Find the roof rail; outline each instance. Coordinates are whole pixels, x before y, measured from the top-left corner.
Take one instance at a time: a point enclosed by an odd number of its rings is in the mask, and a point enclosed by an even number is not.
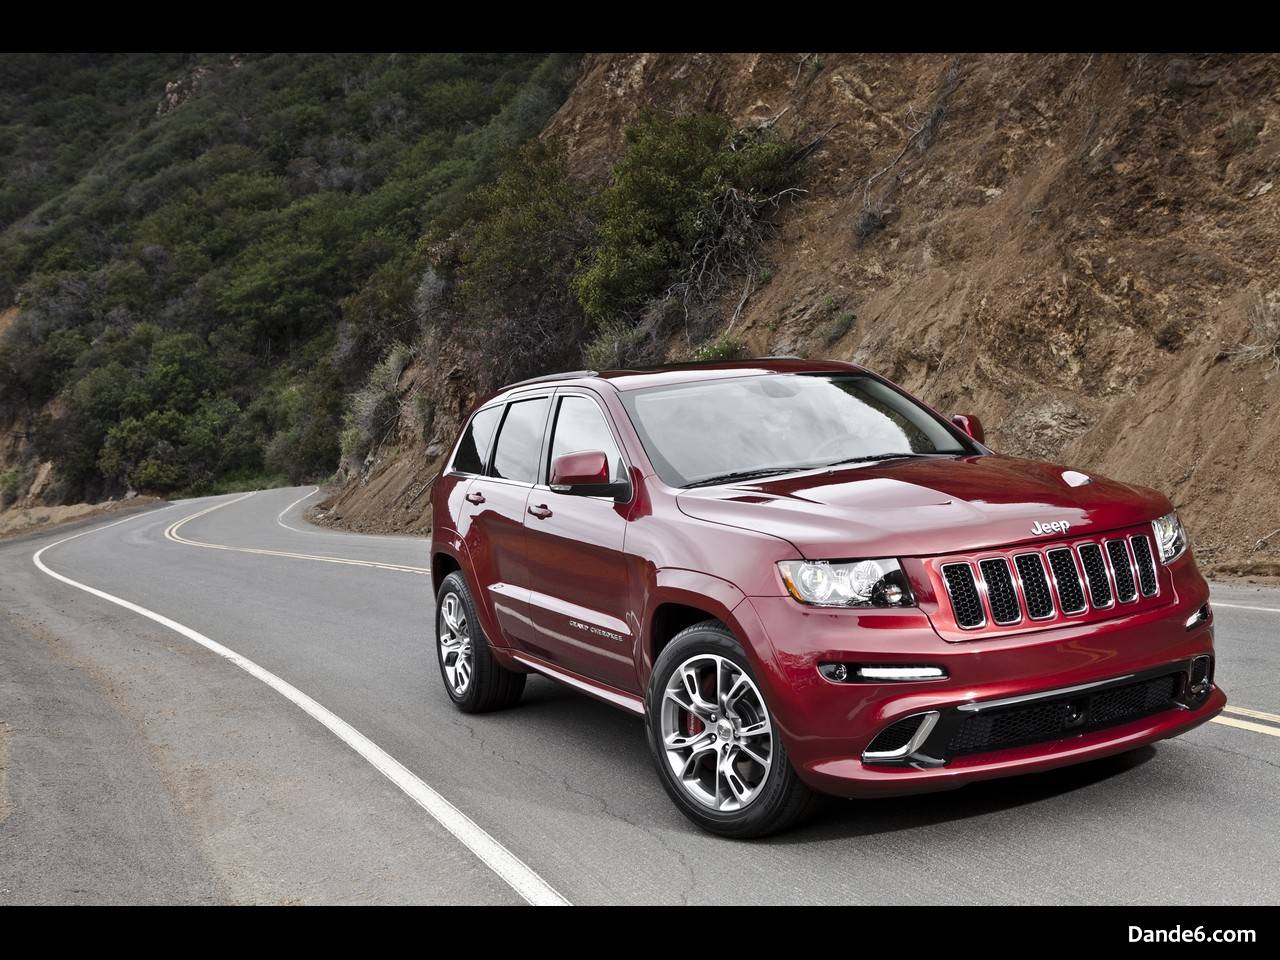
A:
[[[596,376],[598,372],[594,370],[576,370],[549,374],[526,379],[505,385],[500,389],[505,390],[526,385],[562,380]]]

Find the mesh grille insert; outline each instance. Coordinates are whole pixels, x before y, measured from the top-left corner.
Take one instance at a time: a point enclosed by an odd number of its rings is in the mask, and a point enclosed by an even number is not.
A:
[[[1058,593],[1064,613],[1072,614],[1082,612],[1087,608],[1077,569],[1070,550],[1065,548],[1050,550],[1047,555],[1057,584]]]
[[[921,714],[904,718],[892,724],[876,735],[866,749],[866,753],[887,753],[899,750],[907,745],[915,734],[924,718]]]
[[[1052,615],[1054,606],[1043,564],[1038,554],[1022,554],[1015,559],[1029,616],[1033,619],[1043,619]]]
[[[1082,544],[1078,549],[1088,583],[1091,603],[1094,608],[1104,608],[1110,606],[1113,601],[1111,589],[1101,549],[1096,543]]]
[[[1173,706],[1182,684],[1181,673],[1173,673],[1084,696],[1065,695],[1056,699],[994,709],[966,717],[954,730],[948,745],[949,755],[984,752],[1032,743],[1049,741],[1134,720]]]
[[[1158,587],[1158,582],[1149,540],[1144,536],[1138,535],[1130,538],[1137,564],[1139,583],[1143,596],[1149,597],[1156,594]]]
[[[1001,559],[984,559],[979,564],[988,592],[988,599],[995,622],[999,624],[1012,624],[1021,620],[1021,612],[1007,560]]]
[[[1131,602],[1137,598],[1137,587],[1132,566],[1129,557],[1128,551],[1123,540],[1109,540],[1106,545],[1115,579],[1117,597],[1122,602]]]
[[[985,617],[979,595],[974,582],[973,572],[967,563],[945,564],[942,569],[957,624],[965,628],[975,628],[985,624]]]

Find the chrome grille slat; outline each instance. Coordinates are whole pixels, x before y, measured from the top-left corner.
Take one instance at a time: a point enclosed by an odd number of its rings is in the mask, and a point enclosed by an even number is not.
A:
[[[1038,553],[1023,553],[1015,556],[1014,561],[1018,577],[1019,585],[1029,616],[1032,620],[1041,620],[1051,618],[1055,612],[1054,601],[1042,555]]]
[[[1083,613],[1088,607],[1082,586],[1080,572],[1076,564],[1073,552],[1069,548],[1064,547],[1049,550],[1046,555],[1049,561],[1062,611],[1069,615]]]
[[[986,625],[986,616],[977,587],[973,568],[965,562],[943,564],[941,568],[957,624],[964,629],[976,629]]]
[[[1155,596],[1158,592],[1158,580],[1150,542],[1145,535],[1134,535],[1129,538],[1137,566],[1139,584],[1143,597]]]
[[[1001,625],[1010,625],[1021,621],[1022,617],[1021,609],[1008,562],[1004,557],[982,559],[978,565],[984,582],[987,588],[987,597],[994,622]]]
[[[1139,596],[1134,569],[1127,546],[1123,539],[1106,540],[1106,550],[1114,578],[1117,598],[1122,603],[1135,602]]]
[[[1094,609],[1105,609],[1111,607],[1114,603],[1112,591],[1101,549],[1096,543],[1087,543],[1076,546],[1088,585],[1090,603]]]

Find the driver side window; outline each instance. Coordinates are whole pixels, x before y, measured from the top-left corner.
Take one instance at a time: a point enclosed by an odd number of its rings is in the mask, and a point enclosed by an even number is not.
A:
[[[566,395],[559,399],[551,449],[551,461],[565,454],[589,451],[603,451],[611,466],[610,482],[620,482],[626,480],[626,467],[604,414],[596,402],[587,397],[578,395]]]

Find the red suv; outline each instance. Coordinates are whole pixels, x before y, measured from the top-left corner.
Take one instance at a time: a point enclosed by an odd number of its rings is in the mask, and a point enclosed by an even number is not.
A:
[[[862,798],[952,788],[975,780],[1041,770],[1114,754],[1182,733],[1220,713],[1227,699],[1213,683],[1213,630],[1207,590],[1169,500],[1154,491],[1051,465],[998,455],[985,446],[978,418],[941,415],[888,381],[851,363],[773,359],[635,371],[567,373],[514,384],[477,406],[433,489],[433,550],[438,662],[447,692],[462,711],[477,712],[513,705],[532,670],[643,717],[661,781],[680,811],[707,830],[742,838],[776,831],[798,819],[818,793]]]

